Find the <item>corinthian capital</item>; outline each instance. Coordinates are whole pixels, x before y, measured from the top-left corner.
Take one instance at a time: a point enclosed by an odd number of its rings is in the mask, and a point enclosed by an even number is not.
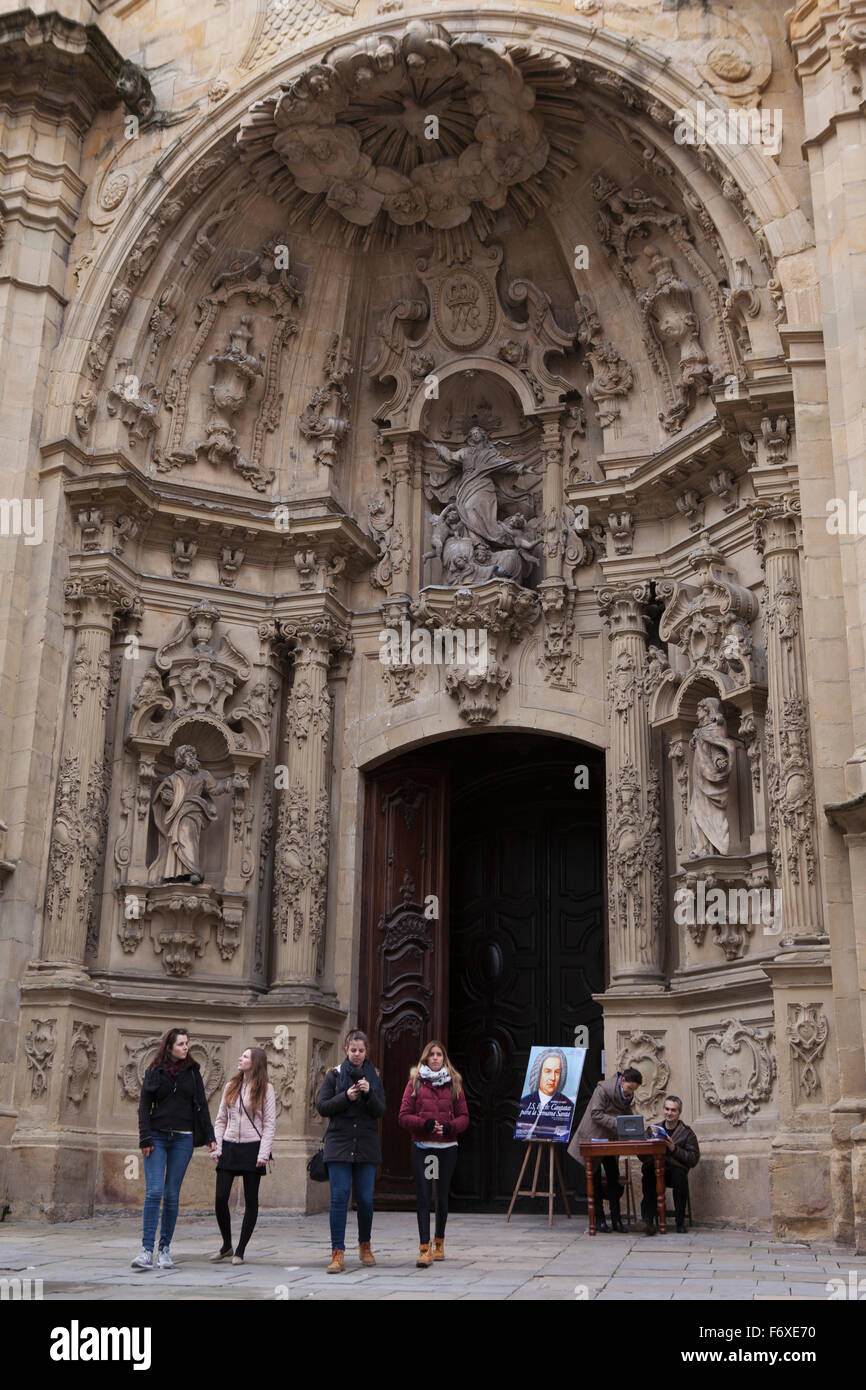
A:
[[[601,615],[606,623],[611,640],[616,636],[628,634],[646,635],[648,623],[648,606],[651,596],[650,581],[632,580],[597,587],[595,591]]]

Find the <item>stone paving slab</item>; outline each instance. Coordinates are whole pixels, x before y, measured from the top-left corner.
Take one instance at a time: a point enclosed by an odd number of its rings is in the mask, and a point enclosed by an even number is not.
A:
[[[7,1221],[0,1225],[0,1276],[42,1279],[45,1300],[224,1301],[346,1300],[415,1301],[435,1297],[458,1301],[519,1301],[826,1300],[829,1278],[866,1277],[866,1258],[829,1243],[787,1245],[768,1239],[767,1232],[693,1230],[684,1235],[646,1237],[639,1232],[589,1237],[584,1222],[557,1217],[550,1228],[543,1216],[519,1215],[507,1225],[500,1216],[453,1216],[449,1224],[444,1263],[416,1270],[417,1230],[412,1213],[376,1213],[373,1236],[376,1270],[358,1265],[353,1214],[350,1218],[345,1274],[328,1277],[329,1236],[327,1215],[287,1216],[263,1212],[243,1267],[209,1263],[218,1241],[211,1215],[182,1213],[172,1250],[176,1265],[173,1271],[136,1272],[129,1267],[140,1241],[140,1217],[126,1213],[107,1213],[87,1221],[53,1225]]]

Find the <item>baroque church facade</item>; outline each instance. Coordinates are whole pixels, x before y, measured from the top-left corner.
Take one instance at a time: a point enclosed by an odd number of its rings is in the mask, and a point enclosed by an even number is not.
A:
[[[691,1185],[696,1218],[866,1246],[866,698],[858,489],[866,496],[863,191],[866,186],[866,6],[862,0],[804,0],[790,8],[709,0],[540,0],[467,9],[448,0],[72,0],[0,14],[3,102],[0,180],[4,435],[2,544],[0,1194],[17,1213],[65,1220],[142,1199],[135,1169],[138,1088],[160,1034],[184,1023],[214,1104],[243,1046],[264,1046],[279,1106],[270,1202],[299,1211],[322,1203],[305,1170],[323,1130],[313,1100],[348,1023],[365,1027],[390,1100],[380,1191],[399,1204],[411,1188],[396,1104],[425,1039],[442,1035],[465,1076],[473,1124],[456,1189],[475,1210],[501,1208],[521,1157],[510,1131],[532,1043],[585,1046],[582,1101],[602,1072],[635,1064],[644,1076],[635,1109],[657,1121],[666,1092],[680,1094],[703,1151]],[[211,1168],[197,1155],[184,1194],[208,1205]]]

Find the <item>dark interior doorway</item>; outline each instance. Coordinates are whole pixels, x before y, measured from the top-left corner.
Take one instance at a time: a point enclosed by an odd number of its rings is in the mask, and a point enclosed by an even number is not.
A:
[[[527,1060],[532,1044],[574,1045],[576,1027],[588,1028],[589,1050],[576,1109],[578,1117],[601,1073],[602,1009],[591,997],[605,988],[604,817],[604,759],[599,751],[564,739],[502,731],[449,740],[393,761],[368,776],[365,839],[365,881],[360,1016],[384,1079],[389,1107],[383,1126],[383,1164],[376,1190],[382,1206],[412,1203],[408,1135],[397,1126],[397,1112],[409,1071],[426,1039],[439,1033],[464,1078],[472,1122],[462,1144],[452,1190],[454,1210],[499,1211],[507,1207],[525,1149],[512,1138]],[[581,1171],[567,1159],[569,1187]],[[424,917],[430,911],[429,896],[436,897],[437,917]]]

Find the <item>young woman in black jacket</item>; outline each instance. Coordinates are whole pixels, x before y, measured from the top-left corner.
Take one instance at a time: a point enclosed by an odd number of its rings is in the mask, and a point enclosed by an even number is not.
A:
[[[358,1215],[359,1256],[363,1266],[375,1266],[375,1261],[370,1248],[373,1213],[373,1196],[376,1168],[381,1160],[379,1121],[385,1113],[385,1097],[380,1078],[367,1055],[368,1041],[363,1031],[351,1030],[344,1040],[346,1057],[342,1065],[330,1071],[323,1082],[316,1100],[317,1111],[330,1120],[324,1139],[324,1160],[328,1167],[331,1197],[330,1216],[332,1254],[327,1273],[342,1272],[344,1267],[345,1233],[349,1196],[353,1188]]]
[[[189,1056],[189,1035],[187,1029],[174,1027],[163,1036],[152,1065],[146,1071],[139,1104],[139,1141],[144,1160],[146,1187],[143,1215],[142,1250],[132,1262],[133,1269],[153,1270],[153,1252],[161,1205],[162,1213],[158,1252],[158,1268],[173,1269],[170,1246],[178,1214],[180,1188],[195,1146],[208,1144],[212,1152],[217,1147],[199,1064]]]

